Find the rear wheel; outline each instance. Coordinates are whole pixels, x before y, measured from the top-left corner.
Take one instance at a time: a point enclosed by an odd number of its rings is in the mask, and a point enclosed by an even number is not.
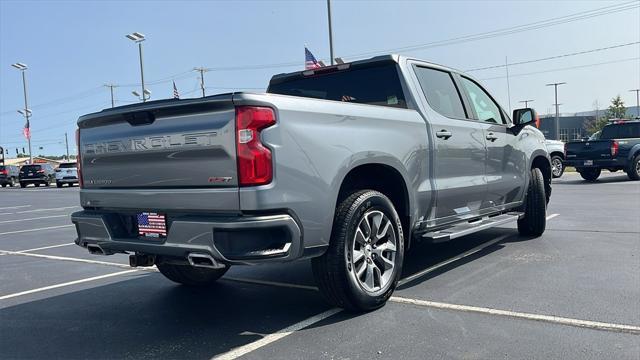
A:
[[[342,201],[337,208],[329,247],[323,255],[312,260],[313,273],[323,296],[330,304],[354,311],[369,311],[383,306],[395,289],[401,273],[404,250],[404,240],[400,219],[391,201],[381,192],[370,190],[363,190],[354,193]]]
[[[627,170],[627,174],[630,179],[633,180],[640,180],[640,154],[639,154],[634,157]]]
[[[56,182],[56,186],[59,188],[60,188],[64,185],[62,183],[58,182]]]
[[[20,187],[22,188],[24,188],[28,185],[26,183],[22,182],[20,182]]]
[[[553,178],[557,178],[561,177],[564,171],[564,163],[562,157],[558,155],[556,155],[551,158],[552,172],[552,174]]]
[[[524,213],[524,217],[518,220],[517,224],[519,233],[524,236],[531,236],[538,237],[544,233],[546,226],[546,196],[545,191],[544,178],[540,169],[536,168],[531,170],[531,176],[527,193],[525,198]]]
[[[189,286],[205,286],[213,284],[227,272],[229,268],[229,265],[222,269],[214,269],[195,267],[188,265],[181,265],[161,262],[156,264],[159,271],[168,279],[181,284]]]
[[[597,180],[601,173],[601,169],[599,168],[583,168],[580,170],[580,174],[582,178],[588,181],[593,182]]]

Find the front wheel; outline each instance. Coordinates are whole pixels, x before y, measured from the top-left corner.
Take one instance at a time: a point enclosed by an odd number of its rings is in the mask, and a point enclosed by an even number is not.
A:
[[[161,262],[156,264],[159,271],[168,279],[181,284],[189,286],[207,286],[213,284],[227,272],[230,266],[220,269],[214,269],[194,267],[190,265],[181,265]]]
[[[601,169],[599,168],[582,168],[579,173],[583,179],[589,181],[589,182],[593,182],[597,180],[601,173]]]
[[[401,274],[404,250],[404,240],[401,222],[392,202],[382,193],[372,190],[362,190],[351,194],[337,206],[329,248],[323,255],[312,260],[312,265],[314,276],[324,298],[331,304],[352,311],[366,311],[375,309],[384,305],[395,289]]]
[[[552,172],[552,174],[553,178],[557,178],[561,177],[564,171],[564,164],[563,160],[561,156],[556,155],[551,158]]]
[[[531,170],[531,176],[527,193],[525,198],[524,211],[524,215],[517,223],[520,235],[538,237],[542,235],[546,228],[546,196],[545,191],[544,178],[540,169],[535,168]]]
[[[59,188],[62,188],[63,184],[59,182],[56,182],[56,186]]]
[[[640,154],[639,154],[634,157],[634,158],[630,164],[629,168],[627,172],[628,177],[632,180],[640,180]]]

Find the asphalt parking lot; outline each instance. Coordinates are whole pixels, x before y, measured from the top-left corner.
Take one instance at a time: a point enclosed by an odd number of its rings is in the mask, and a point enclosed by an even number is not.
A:
[[[514,226],[493,229],[443,244],[417,244],[407,256],[402,284],[384,308],[359,316],[328,307],[317,294],[308,262],[269,266],[235,267],[213,288],[195,289],[178,286],[151,269],[130,269],[126,255],[94,256],[73,244],[75,234],[68,215],[78,209],[78,188],[0,188],[0,359],[29,358],[69,359],[82,358],[153,358],[208,359],[213,357],[259,359],[487,359],[508,358],[545,359],[640,359],[640,183],[628,181],[625,173],[604,174],[596,184],[586,183],[576,173],[567,173],[554,183],[546,233],[539,239],[520,239]]]

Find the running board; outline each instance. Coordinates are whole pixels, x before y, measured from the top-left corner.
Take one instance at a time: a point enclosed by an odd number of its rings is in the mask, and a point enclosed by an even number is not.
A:
[[[422,235],[423,240],[424,239],[430,240],[435,243],[444,242],[480,231],[514,221],[518,220],[524,214],[517,212],[512,212],[504,214],[490,217],[484,217],[477,220],[455,225],[446,229],[438,231],[428,232]]]

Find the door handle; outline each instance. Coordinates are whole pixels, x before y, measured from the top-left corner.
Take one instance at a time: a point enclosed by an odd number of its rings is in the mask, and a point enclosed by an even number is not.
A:
[[[497,137],[493,132],[489,132],[486,136],[486,139],[492,142],[496,141],[498,139],[498,135]]]
[[[437,132],[436,133],[436,137],[441,138],[442,138],[445,140],[446,140],[452,136],[452,133],[444,129]]]

